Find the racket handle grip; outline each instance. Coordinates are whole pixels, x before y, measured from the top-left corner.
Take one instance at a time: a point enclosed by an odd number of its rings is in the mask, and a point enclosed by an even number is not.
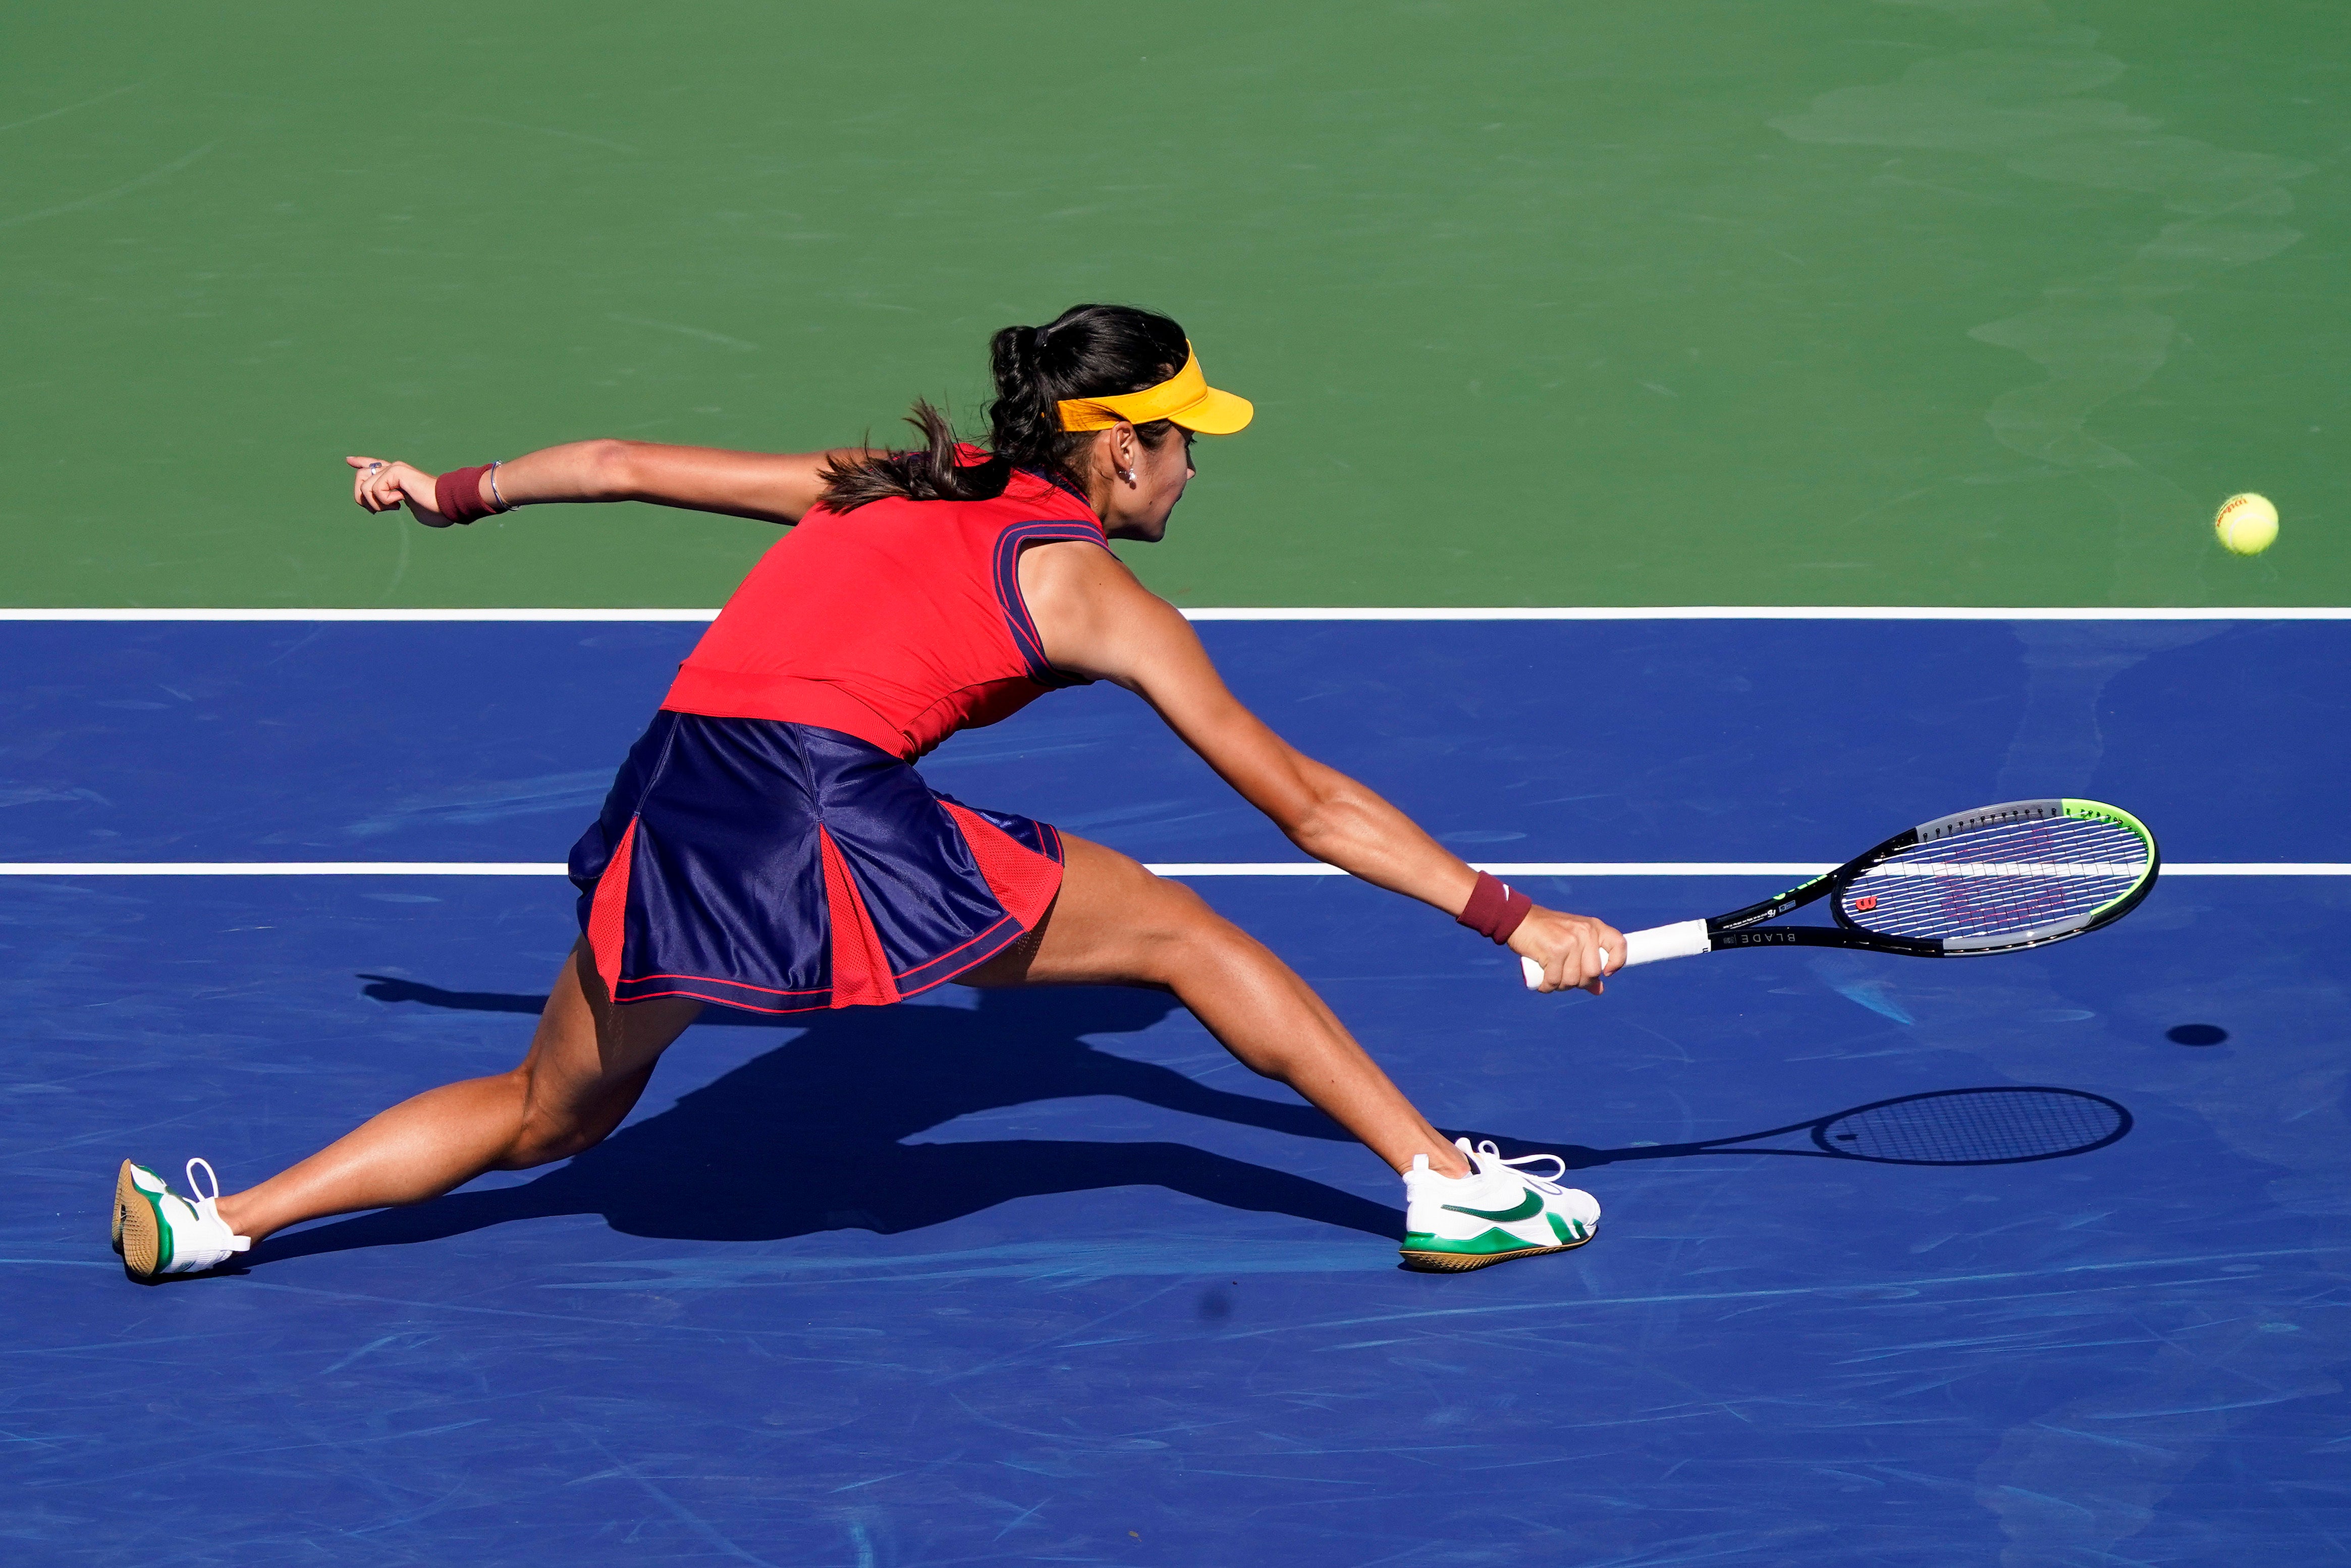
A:
[[[1624,934],[1626,948],[1624,967],[1682,956],[1702,955],[1712,949],[1706,919],[1695,919]]]
[[[1697,919],[1624,934],[1625,955],[1618,969],[1678,956],[1701,955],[1711,950],[1707,921]],[[1525,986],[1531,989],[1540,988],[1543,977],[1542,967],[1532,959],[1520,958]]]

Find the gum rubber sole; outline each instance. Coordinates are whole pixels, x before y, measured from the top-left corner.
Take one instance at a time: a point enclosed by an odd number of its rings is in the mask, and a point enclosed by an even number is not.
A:
[[[1593,1237],[1587,1236],[1583,1240],[1561,1245],[1532,1246],[1503,1251],[1480,1254],[1465,1254],[1407,1249],[1401,1249],[1402,1260],[1408,1268],[1425,1271],[1466,1271],[1520,1258],[1571,1250],[1586,1244]]]
[[[134,1183],[132,1164],[126,1159],[118,1176],[114,1218],[118,1245],[127,1269],[140,1279],[152,1278],[162,1244],[159,1219],[152,1203]]]

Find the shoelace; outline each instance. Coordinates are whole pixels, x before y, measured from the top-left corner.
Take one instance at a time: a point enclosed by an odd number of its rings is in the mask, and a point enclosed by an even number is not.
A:
[[[188,1160],[185,1171],[189,1187],[196,1200],[192,1207],[200,1219],[218,1225],[225,1231],[226,1223],[221,1220],[217,1211],[220,1186],[216,1174],[207,1161],[198,1157]],[[232,1252],[246,1251],[250,1244],[248,1238],[231,1234],[227,1244]],[[196,1176],[200,1166],[212,1191],[207,1195]]]
[[[1497,1145],[1489,1139],[1477,1145],[1476,1153],[1485,1161],[1509,1169],[1522,1180],[1550,1197],[1563,1197],[1566,1190],[1561,1184],[1568,1169],[1563,1158],[1553,1154],[1544,1153],[1513,1158],[1501,1157]],[[1557,1167],[1550,1176],[1541,1176],[1520,1167],[1547,1160]]]
[[[221,1190],[215,1172],[206,1160],[198,1157],[190,1159],[186,1164],[185,1172],[190,1191],[196,1198],[199,1211],[203,1212],[206,1207],[216,1204]],[[196,1173],[201,1166],[212,1190],[208,1196],[198,1183]]]

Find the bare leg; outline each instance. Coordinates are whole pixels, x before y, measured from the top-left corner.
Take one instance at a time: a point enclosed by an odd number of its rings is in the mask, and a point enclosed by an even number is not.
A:
[[[1470,1168],[1458,1151],[1424,1119],[1309,986],[1260,943],[1217,914],[1187,886],[1158,878],[1125,855],[1065,834],[1065,873],[1059,898],[1046,919],[1019,944],[963,977],[963,983],[982,988],[1044,984],[1141,985],[1172,991],[1245,1066],[1297,1090],[1400,1172],[1422,1153],[1439,1174],[1460,1176]]]
[[[509,1072],[436,1087],[385,1111],[321,1151],[250,1189],[221,1198],[218,1212],[235,1232],[256,1239],[301,1220],[348,1211],[418,1203],[441,1195],[488,1170],[524,1168],[570,1156],[600,1142],[637,1102],[661,1053],[696,1016],[701,1004],[675,998],[617,1007],[611,1004],[583,943],[565,960],[525,1060]]]

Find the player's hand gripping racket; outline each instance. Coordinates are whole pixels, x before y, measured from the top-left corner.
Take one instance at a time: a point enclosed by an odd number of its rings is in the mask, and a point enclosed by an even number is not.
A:
[[[1916,956],[1959,956],[2013,951],[2072,937],[2112,923],[2137,907],[2155,883],[2160,865],[2157,843],[2147,829],[2126,811],[2094,801],[2059,799],[2004,803],[1948,816],[1907,830],[1827,874],[1730,914],[1626,933],[1624,967],[1733,947],[1788,946],[1843,947]],[[1823,898],[1829,900],[1834,926],[1757,926]],[[1541,966],[1521,959],[1528,987],[1541,985]]]

